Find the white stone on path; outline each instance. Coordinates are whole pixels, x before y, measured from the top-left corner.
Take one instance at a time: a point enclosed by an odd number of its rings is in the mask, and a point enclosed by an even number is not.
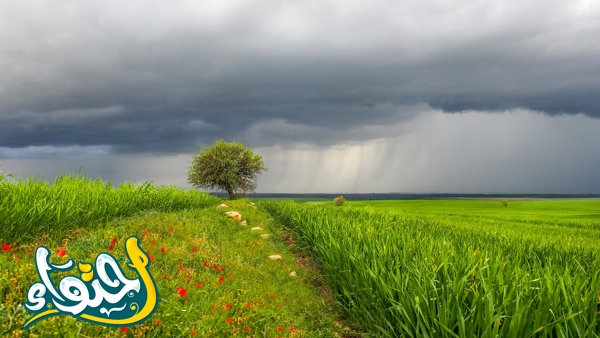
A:
[[[240,213],[233,211],[229,211],[224,214],[231,218],[237,221],[241,221],[242,215]]]

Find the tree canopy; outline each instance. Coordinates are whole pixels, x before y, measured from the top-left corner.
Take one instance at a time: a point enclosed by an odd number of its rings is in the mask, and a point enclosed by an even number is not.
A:
[[[197,188],[202,188],[226,191],[229,195],[229,199],[234,199],[237,192],[245,193],[254,191],[257,187],[256,178],[262,171],[267,170],[263,163],[262,156],[245,147],[242,143],[238,142],[229,143],[222,140],[216,140],[212,146],[201,149],[199,153],[193,157],[188,173],[188,182]]]

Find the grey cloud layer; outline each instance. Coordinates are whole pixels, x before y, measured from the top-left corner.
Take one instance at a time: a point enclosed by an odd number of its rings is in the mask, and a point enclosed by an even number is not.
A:
[[[272,1],[214,1],[194,2],[114,1],[94,2],[68,1],[59,7],[52,4],[7,1],[0,3],[0,147],[13,148],[32,146],[105,146],[119,153],[151,152],[162,153],[189,152],[217,137],[242,140],[253,146],[267,146],[277,143],[310,142],[320,145],[335,144],[354,134],[359,139],[377,138],[379,134],[367,135],[359,131],[409,120],[426,105],[447,112],[505,110],[523,108],[551,114],[581,114],[600,118],[600,4],[584,1],[558,2],[538,1],[473,2],[321,1],[284,2]],[[269,125],[280,130],[264,130]]]

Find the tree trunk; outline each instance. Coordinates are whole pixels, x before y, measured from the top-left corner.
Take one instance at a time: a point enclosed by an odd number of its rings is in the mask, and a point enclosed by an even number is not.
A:
[[[227,191],[229,195],[229,200],[234,200],[235,198],[234,192],[231,190],[227,190]]]

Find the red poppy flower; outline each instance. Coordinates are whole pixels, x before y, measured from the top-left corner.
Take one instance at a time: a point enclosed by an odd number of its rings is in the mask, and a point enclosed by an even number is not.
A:
[[[145,235],[148,235],[148,233],[147,229],[144,229],[143,231]]]
[[[280,332],[282,332],[282,328],[280,327],[279,326],[277,330]]]
[[[174,232],[174,228],[172,226],[168,228],[169,233],[170,232]]]
[[[202,288],[202,283],[198,282],[196,286],[198,288]]]
[[[220,271],[223,272],[225,271],[225,268],[223,267],[221,267]]]
[[[192,252],[196,252],[198,250],[194,247],[192,250]]]
[[[216,310],[216,306],[214,305],[212,305],[211,308],[214,312]]]
[[[292,332],[296,332],[295,328],[293,327],[295,326],[290,326],[290,331]]]
[[[251,307],[253,305],[251,303],[247,303],[246,305],[247,307]]]
[[[179,267],[179,269],[182,270],[184,270],[182,265],[180,262]]]
[[[162,253],[165,254],[166,254],[166,251],[164,247],[162,247],[161,250]]]
[[[222,283],[224,280],[225,279],[221,276],[220,278],[219,276],[218,283]]]
[[[153,245],[154,247],[155,243],[154,240],[153,242],[152,240],[151,245]]]
[[[148,249],[146,252],[147,255],[150,255],[150,251]]]
[[[187,290],[184,288],[180,288],[178,291],[179,296],[182,297],[186,296],[187,294]]]
[[[230,304],[226,304],[225,308],[228,309],[232,308],[231,307],[231,305]]]
[[[117,238],[113,238],[111,242],[111,244],[115,244],[117,242]]]
[[[186,305],[188,302],[187,298],[184,302]]]
[[[161,321],[159,319],[156,323],[157,326],[161,325]]]
[[[502,326],[503,324],[503,323],[501,320],[499,323],[499,326]]]
[[[274,296],[272,295],[269,296],[270,300],[274,300]]]
[[[167,275],[164,275],[163,279],[164,277],[164,280],[168,280],[168,279]]]
[[[206,267],[207,267],[210,265],[205,261],[203,265]]]
[[[280,304],[277,306],[282,307],[282,304]]]
[[[123,332],[127,332],[129,330],[128,327],[121,327],[121,331]]]
[[[66,255],[67,251],[66,249],[58,249],[56,252],[58,256],[62,257]]]
[[[245,329],[247,330],[245,331],[250,331],[251,330],[247,325]]]
[[[213,267],[216,271],[218,269],[218,265],[216,264],[214,264]]]
[[[233,319],[230,317],[231,318],[227,318],[226,321],[228,323],[232,323]]]
[[[153,263],[154,260],[154,256],[150,256],[150,259]]]
[[[109,247],[108,245],[108,250],[113,251],[114,249],[114,245],[110,245]]]
[[[18,257],[16,258],[17,262],[20,262],[22,260],[20,259],[22,258]]]
[[[191,335],[195,335],[196,333],[196,332],[193,328],[190,333]]]
[[[2,249],[4,252],[8,252],[10,249],[10,245],[8,244],[3,244]]]
[[[233,276],[230,274],[229,274],[226,276],[230,279],[232,279]]]
[[[191,275],[189,276],[188,277],[188,281],[191,281],[192,277]]]
[[[261,306],[263,305],[263,302],[261,301],[259,301],[258,305]]]

